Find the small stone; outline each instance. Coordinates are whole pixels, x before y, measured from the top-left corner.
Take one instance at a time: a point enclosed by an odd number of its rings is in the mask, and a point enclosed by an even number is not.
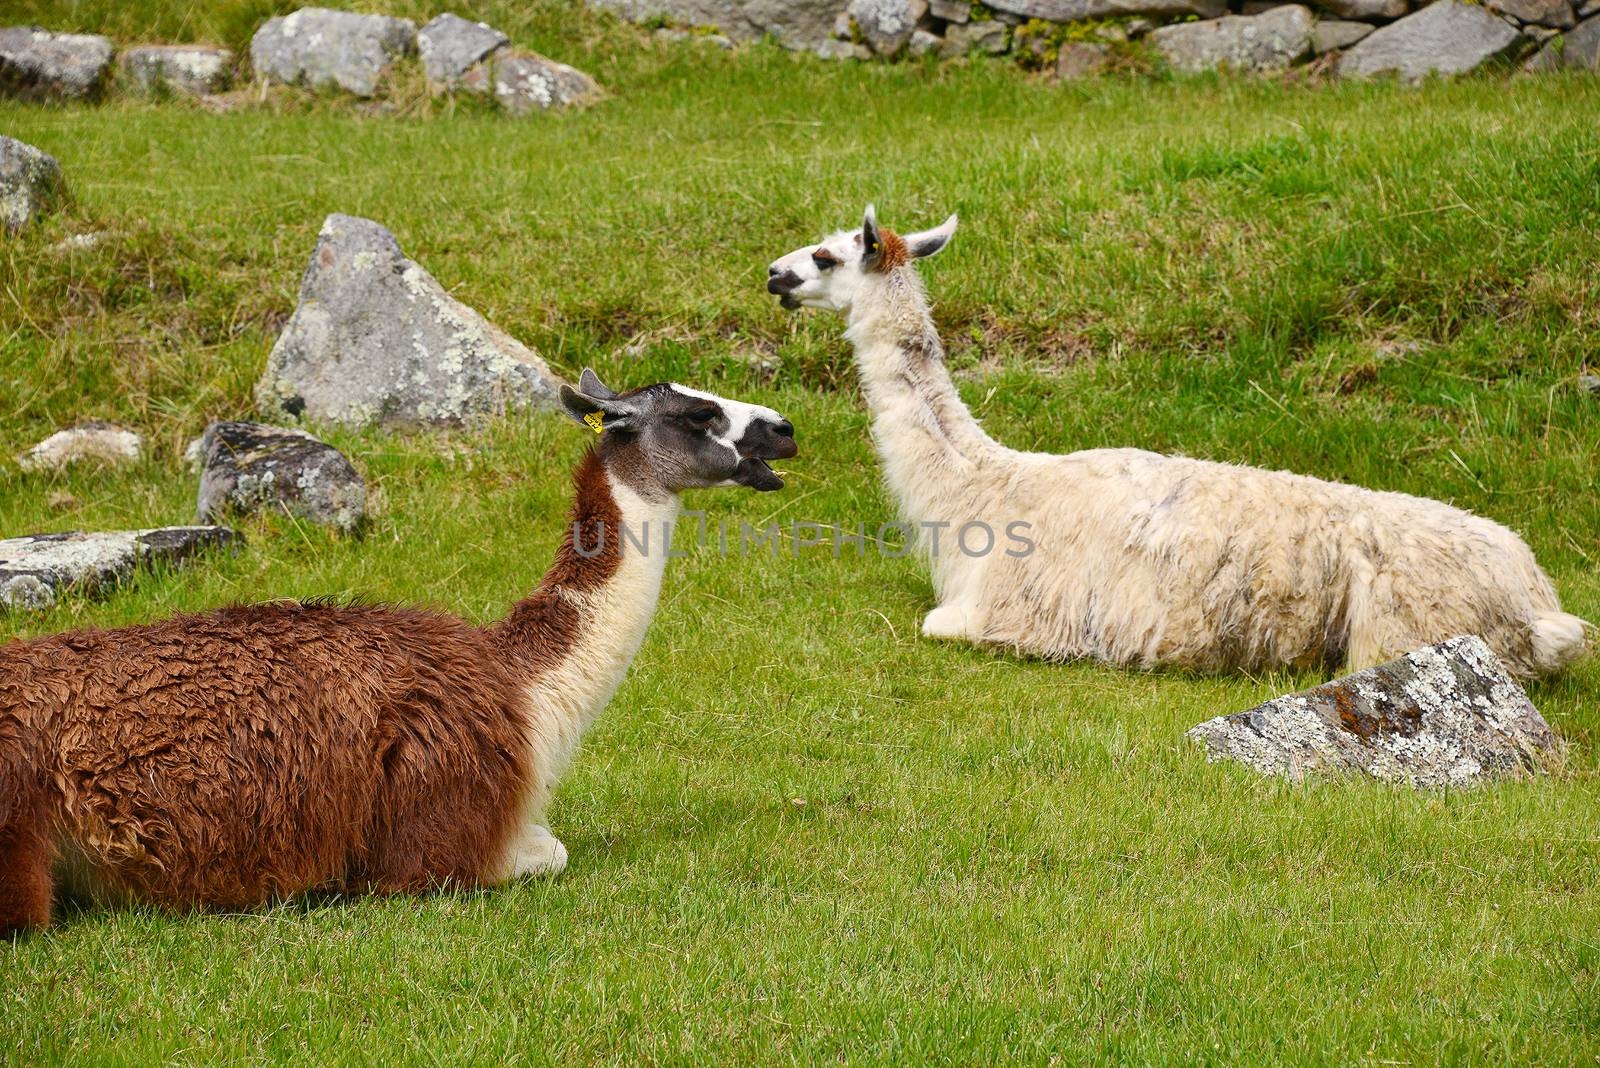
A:
[[[927,13],[927,0],[851,0],[846,12],[854,21],[869,46],[879,56],[894,57],[907,47],[920,19]]]
[[[1433,74],[1447,76],[1466,72],[1516,51],[1524,40],[1521,34],[1481,6],[1450,0],[1438,0],[1418,11],[1373,32],[1340,56],[1336,71],[1344,77],[1368,77],[1381,74],[1395,74],[1413,83]]]
[[[300,430],[239,421],[220,421],[210,424],[202,438],[201,449],[204,458],[197,503],[197,523],[208,523],[228,513],[279,511],[349,533],[358,529],[365,518],[366,488],[364,480],[341,451]]]
[[[825,59],[842,59],[867,60],[873,57],[871,49],[864,45],[850,42],[830,39],[820,43],[815,50],[816,54]]]
[[[1137,40],[1147,35],[1158,27],[1158,23],[1153,19],[1140,16],[1127,19],[1122,24],[1129,40]]]
[[[111,237],[110,231],[94,231],[86,233],[73,235],[63,239],[50,247],[50,251],[56,255],[67,255],[75,252],[92,250],[98,247]]]
[[[1522,28],[1522,34],[1537,45],[1542,45],[1549,41],[1561,36],[1560,31],[1546,27],[1525,24]]]
[[[908,47],[909,54],[913,57],[921,57],[938,53],[943,45],[943,39],[937,35],[925,30],[918,29],[913,32]]]
[[[1010,28],[1003,23],[995,20],[962,24],[952,24],[946,28],[943,49],[945,56],[963,56],[973,52],[988,54],[1003,54],[1010,48]]]
[[[1514,19],[1518,22],[1558,29],[1568,29],[1576,25],[1577,20],[1569,0],[1486,0],[1486,6],[1491,10]]]
[[[132,85],[143,93],[151,93],[162,87],[191,95],[215,94],[226,90],[231,82],[234,57],[229,49],[192,45],[168,45],[164,46],[140,46],[123,52],[120,62]]]
[[[373,221],[335,213],[326,218],[301,286],[299,304],[274,346],[255,392],[258,408],[275,418],[297,418],[355,426],[455,426],[533,405],[552,404],[560,382],[538,356],[453,297],[419,265],[404,256],[392,233]]]
[[[1312,39],[1313,54],[1320,55],[1348,47],[1363,39],[1373,31],[1374,27],[1370,24],[1362,22],[1324,19],[1317,22],[1313,30]]]
[[[929,0],[929,11],[935,17],[950,22],[961,24],[967,23],[970,19],[971,3],[964,0]]]
[[[1056,70],[1057,76],[1062,80],[1080,80],[1096,76],[1106,71],[1109,61],[1110,51],[1108,47],[1091,43],[1067,42],[1060,46]]]
[[[102,420],[90,420],[51,435],[28,450],[18,458],[19,466],[28,471],[58,470],[87,459],[109,464],[136,462],[142,454],[142,438],[133,431]]]
[[[158,563],[178,565],[206,548],[237,544],[242,540],[233,530],[215,526],[171,527],[94,533],[74,532],[34,535],[0,541],[0,606],[17,609],[43,609],[54,603],[59,594],[69,589],[95,594],[130,578],[139,568]]]
[[[598,95],[598,85],[590,76],[581,71],[534,53],[502,51],[469,71],[461,83],[468,91],[482,93],[492,90],[494,98],[509,113],[517,115],[581,104]]]
[[[1559,739],[1484,642],[1471,634],[1411,652],[1398,659],[1303,692],[1278,698],[1251,710],[1210,720],[1191,729],[1187,735],[1205,747],[1209,760],[1234,759],[1259,771],[1300,781],[1309,773],[1356,773],[1416,787],[1466,786],[1502,778],[1519,778],[1538,772],[1561,751]]]
[[[1576,14],[1579,19],[1585,19],[1593,15],[1600,14],[1600,0],[1588,0],[1577,7]]]
[[[1408,0],[1317,0],[1318,6],[1343,19],[1368,21],[1375,20],[1391,20],[1405,15],[1409,9]]]
[[[97,96],[104,86],[113,55],[113,43],[105,36],[55,33],[36,27],[22,26],[0,29],[0,93],[27,99],[85,99]]]
[[[417,33],[417,45],[426,77],[433,83],[448,87],[456,85],[471,68],[510,44],[510,37],[483,22],[474,22],[451,13],[443,13],[431,20]]]
[[[1299,4],[1289,4],[1255,16],[1226,16],[1216,19],[1165,26],[1151,33],[1151,40],[1173,68],[1180,71],[1193,72],[1224,67],[1237,70],[1266,71],[1285,69],[1310,53],[1314,21],[1309,9]]]
[[[59,207],[65,196],[65,187],[59,164],[52,156],[22,141],[0,135],[0,222],[8,232],[16,232],[28,225],[35,216],[52,212]]]
[[[1592,396],[1600,396],[1600,376],[1592,373],[1587,373],[1577,376],[1576,385],[1579,390]]]
[[[830,34],[831,39],[841,41],[853,41],[856,32],[853,20],[848,10],[841,10],[835,19]]]
[[[285,16],[268,19],[255,33],[251,43],[251,60],[257,77],[290,85],[302,83],[313,88],[333,85],[360,97],[372,97],[392,62],[415,51],[418,30],[411,20],[308,7]]]

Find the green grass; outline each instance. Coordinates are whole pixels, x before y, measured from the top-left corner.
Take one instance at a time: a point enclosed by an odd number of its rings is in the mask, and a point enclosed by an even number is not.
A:
[[[58,156],[76,197],[70,211],[0,248],[0,453],[11,454],[80,416],[114,417],[149,433],[155,454],[137,469],[31,477],[0,463],[0,534],[187,521],[196,491],[180,450],[211,418],[251,414],[250,388],[293,299],[321,218],[334,209],[378,218],[449,288],[571,373],[590,363],[618,385],[672,378],[779,407],[798,424],[803,452],[782,495],[699,494],[715,519],[888,520],[839,321],[783,314],[761,290],[766,262],[877,205],[886,223],[911,229],[960,210],[963,230],[926,272],[966,398],[997,437],[1022,449],[1133,445],[1295,470],[1451,500],[1523,532],[1575,612],[1600,619],[1600,403],[1571,384],[1600,347],[1600,82],[1573,77],[1310,88],[1258,82],[1120,80],[1057,88],[1004,66],[832,65],[771,50],[658,49],[633,29],[546,4],[459,7],[601,77],[612,98],[584,113],[516,121],[446,103],[385,119],[321,97],[217,116],[178,102],[49,109],[0,104],[0,128]],[[1316,680],[1310,676],[1208,678],[1029,662],[916,637],[931,591],[911,560],[844,560],[818,550],[746,562],[700,550],[671,567],[654,629],[559,795],[550,822],[573,855],[566,875],[497,892],[292,904],[245,916],[69,911],[55,930],[0,950],[0,1057],[13,1061],[762,1062],[1594,1062],[1600,1045],[1600,661],[1529,690],[1572,749],[1559,776],[1451,795],[1339,782],[1292,787],[1203,761],[1180,736],[1193,723]],[[381,492],[383,506],[365,540],[347,541],[277,520],[246,521],[247,549],[39,615],[0,615],[0,637],[142,621],[237,600],[352,593],[494,618],[538,577],[559,536],[567,470],[585,444],[579,429],[548,416],[447,437],[333,434]],[[27,3],[0,20],[241,43],[261,5]],[[52,254],[53,242],[92,229],[116,235],[91,252]]]

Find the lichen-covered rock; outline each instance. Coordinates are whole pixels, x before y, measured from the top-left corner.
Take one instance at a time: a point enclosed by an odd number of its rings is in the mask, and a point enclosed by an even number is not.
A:
[[[1521,23],[1557,29],[1568,29],[1576,25],[1577,19],[1571,4],[1566,0],[1486,0],[1486,5],[1489,9],[1513,18]]]
[[[1176,24],[1159,28],[1150,35],[1150,39],[1172,67],[1181,71],[1192,72],[1226,67],[1234,70],[1265,71],[1286,69],[1311,51],[1314,20],[1309,9],[1299,4],[1289,4],[1252,16],[1226,16],[1216,19]]]
[[[1551,40],[1524,65],[1527,70],[1542,71],[1565,69],[1585,70],[1600,73],[1600,15],[1595,15],[1585,20],[1574,29],[1562,36]]]
[[[929,5],[930,14],[939,19],[956,23],[967,23],[970,19],[972,6],[969,0],[930,0]]]
[[[1419,81],[1430,74],[1449,75],[1460,74],[1517,51],[1525,40],[1517,30],[1481,6],[1450,0],[1438,0],[1416,12],[1379,29],[1341,55],[1336,71],[1344,77],[1364,77],[1393,73],[1408,81]]]
[[[35,471],[60,469],[85,460],[93,460],[109,464],[133,462],[141,458],[143,442],[136,432],[102,420],[90,420],[50,435],[18,457],[18,463],[24,470]]]
[[[1062,23],[1136,15],[1161,16],[1169,17],[1195,15],[1205,18],[1219,17],[1228,11],[1226,0],[988,0],[987,6],[996,11],[1027,19],[1041,19],[1046,21]]]
[[[469,92],[492,93],[495,100],[508,112],[518,115],[581,104],[594,98],[600,92],[597,83],[588,75],[572,67],[529,52],[502,51],[469,71],[461,81],[461,86]]]
[[[425,74],[431,82],[448,87],[457,84],[473,67],[510,44],[509,36],[484,23],[471,21],[450,12],[437,16],[422,27],[417,36],[418,49]]]
[[[1369,35],[1375,29],[1371,24],[1355,21],[1325,19],[1317,21],[1312,34],[1312,50],[1314,54],[1319,55],[1349,47]]]
[[[1057,76],[1062,80],[1079,80],[1094,77],[1104,72],[1109,65],[1110,51],[1109,46],[1087,42],[1064,42],[1059,48],[1056,70]]]
[[[373,96],[390,64],[415,50],[417,33],[414,22],[405,19],[308,7],[264,22],[251,41],[251,62],[258,77],[287,84],[304,84],[314,88],[332,85],[361,97]]]
[[[737,41],[750,41],[770,34],[784,47],[792,50],[823,51],[838,13],[846,9],[849,0],[587,0],[589,7],[612,11],[633,21],[642,22],[663,18],[680,25],[711,27]]]
[[[1460,786],[1536,772],[1559,751],[1559,741],[1538,711],[1480,638],[1467,635],[1409,653],[1401,658],[1300,693],[1281,697],[1250,710],[1210,720],[1191,729],[1187,735],[1204,746],[1210,760],[1233,759],[1262,772],[1299,780],[1309,773],[1357,773],[1417,787]]]
[[[255,395],[259,409],[273,418],[301,418],[352,425],[445,426],[463,424],[510,409],[552,403],[560,382],[538,356],[447,293],[423,268],[404,256],[392,234],[374,221],[334,213],[326,219],[300,289],[300,302],[270,354]]]
[[[240,421],[211,422],[201,440],[202,469],[197,502],[197,523],[208,523],[229,514],[263,510],[278,511],[348,533],[357,530],[366,516],[366,483],[343,453],[303,431]]]
[[[996,19],[962,24],[951,24],[946,29],[943,51],[946,56],[962,56],[972,52],[988,54],[1003,54],[1010,48],[1010,27]]]
[[[872,50],[880,56],[893,57],[908,46],[919,21],[927,12],[927,0],[850,0],[847,12]]]
[[[114,51],[112,42],[104,36],[54,33],[35,26],[0,28],[0,92],[26,99],[83,99],[97,96],[104,85]]]
[[[1340,18],[1361,21],[1390,20],[1404,16],[1411,7],[1407,0],[1318,0],[1317,6]]]
[[[142,566],[159,563],[176,566],[206,548],[238,543],[238,534],[222,526],[198,526],[90,533],[76,532],[37,535],[0,540],[0,608],[40,609],[50,606],[64,590],[73,589],[93,593],[128,579]]]
[[[943,49],[943,39],[938,35],[920,28],[913,31],[908,46],[908,54],[913,57],[919,57],[937,54]]]
[[[59,164],[52,156],[22,141],[0,134],[0,225],[10,232],[20,231],[37,215],[49,213],[58,207],[63,197],[65,188]]]
[[[196,45],[157,45],[132,48],[123,53],[120,61],[130,83],[141,92],[152,93],[161,87],[193,95],[202,95],[222,92],[228,88],[232,78],[234,55],[229,49]]]

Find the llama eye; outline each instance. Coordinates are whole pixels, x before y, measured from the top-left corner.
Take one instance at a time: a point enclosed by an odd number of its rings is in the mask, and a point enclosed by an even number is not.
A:
[[[717,413],[716,409],[706,408],[702,408],[688,413],[687,418],[693,423],[697,425],[706,425],[714,419]]]
[[[815,265],[822,270],[827,270],[837,265],[838,261],[829,254],[824,252],[815,252],[812,256]]]

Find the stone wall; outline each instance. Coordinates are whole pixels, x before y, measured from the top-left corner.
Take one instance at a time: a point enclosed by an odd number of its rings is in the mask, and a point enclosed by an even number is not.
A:
[[[719,34],[733,43],[770,36],[783,46],[832,58],[878,59],[979,54],[1013,55],[1027,67],[1055,69],[1062,77],[1083,77],[1115,65],[1120,54],[1153,57],[1183,72],[1222,68],[1272,72],[1312,61],[1346,78],[1390,74],[1409,80],[1460,73],[1490,63],[1519,63],[1531,70],[1576,68],[1600,71],[1600,0],[1442,0],[1420,4],[1410,0],[1319,0],[1311,5],[1260,0],[963,0],[588,0],[589,6],[659,27],[662,35],[679,35],[686,27]]]

